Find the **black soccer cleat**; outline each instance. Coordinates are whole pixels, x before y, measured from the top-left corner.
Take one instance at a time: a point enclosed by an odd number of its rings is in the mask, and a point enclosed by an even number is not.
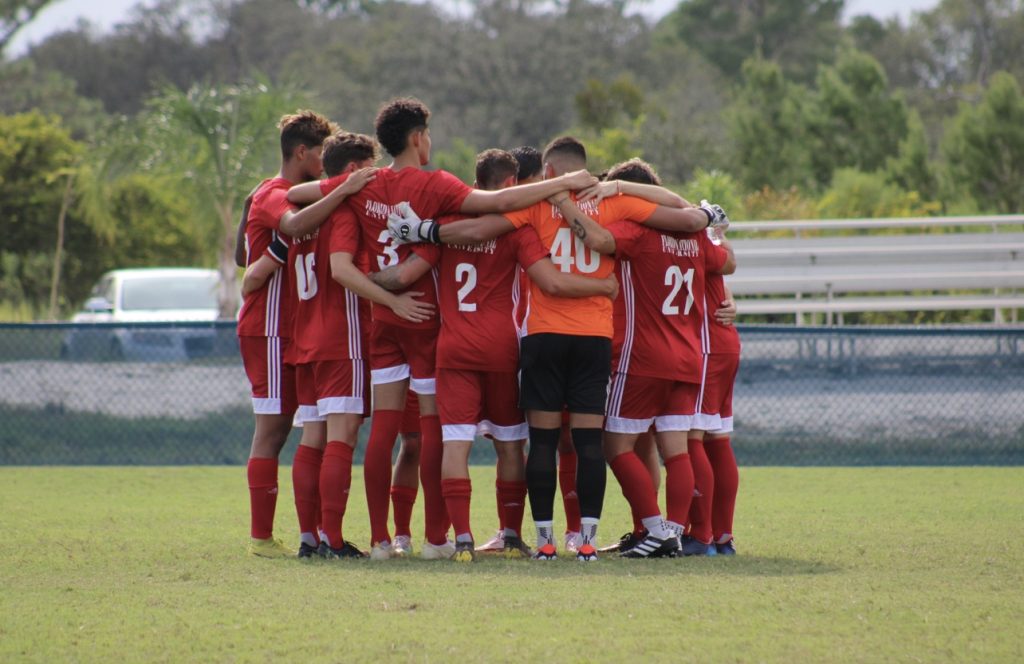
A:
[[[679,553],[678,541],[675,535],[662,539],[649,534],[629,550],[620,553],[620,557],[633,559],[646,558],[675,558]]]
[[[635,546],[646,537],[648,533],[645,528],[642,535],[638,536],[632,532],[625,533],[616,543],[598,549],[598,551],[603,553],[614,552],[624,553]]]
[[[322,541],[319,552],[325,559],[360,558],[368,558],[367,554],[361,551],[356,547],[347,541],[343,541],[342,547],[336,548],[329,547],[326,542]]]
[[[324,556],[320,549],[326,547],[325,543],[321,542],[319,547],[313,546],[304,542],[301,542],[296,556],[300,559],[311,559],[315,556],[325,557]]]

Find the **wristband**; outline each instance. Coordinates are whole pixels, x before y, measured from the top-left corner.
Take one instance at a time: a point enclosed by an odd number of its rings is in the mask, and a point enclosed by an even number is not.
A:
[[[283,263],[287,262],[288,250],[288,245],[279,237],[274,239],[268,248],[267,252],[273,259],[283,264]]]
[[[439,234],[440,230],[440,225],[432,220],[425,220],[431,224],[428,231],[428,241],[434,244],[440,244],[441,242]]]
[[[707,216],[707,224],[705,228],[707,228],[711,226],[714,216],[708,209],[702,207],[698,208]]]

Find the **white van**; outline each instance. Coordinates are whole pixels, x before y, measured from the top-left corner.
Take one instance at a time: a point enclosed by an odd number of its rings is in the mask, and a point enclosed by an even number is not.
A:
[[[217,299],[219,276],[217,270],[198,268],[138,268],[115,270],[105,273],[94,287],[81,312],[75,314],[71,320],[75,323],[144,323],[211,322],[217,320],[219,311]],[[98,326],[93,329],[83,325],[70,331],[63,341],[60,356],[71,359],[88,359],[99,358],[145,360],[164,360],[183,359],[208,354],[212,348],[215,334],[213,328],[158,326],[133,329],[109,325]]]

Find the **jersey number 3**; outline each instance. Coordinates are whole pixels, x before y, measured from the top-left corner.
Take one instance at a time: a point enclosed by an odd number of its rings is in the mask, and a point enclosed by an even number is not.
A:
[[[675,315],[680,313],[679,305],[673,303],[685,283],[687,287],[687,296],[682,315],[688,315],[694,302],[692,291],[692,284],[695,270],[691,268],[684,273],[679,266],[673,265],[666,270],[664,284],[672,288],[663,303],[662,313],[666,315]]]

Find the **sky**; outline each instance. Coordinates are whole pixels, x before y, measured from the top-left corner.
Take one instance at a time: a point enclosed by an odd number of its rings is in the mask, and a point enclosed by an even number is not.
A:
[[[37,43],[53,32],[73,28],[80,19],[86,19],[103,30],[108,30],[115,25],[128,19],[131,7],[140,4],[140,0],[104,0],[100,2],[93,0],[58,0],[41,12],[34,21],[20,30],[8,50],[8,56],[15,57],[25,52],[30,44]],[[881,19],[897,15],[905,21],[913,11],[927,10],[936,6],[940,0],[846,0],[846,15],[871,14]],[[643,9],[643,13],[653,18],[662,16],[677,5],[678,0],[650,0]]]

